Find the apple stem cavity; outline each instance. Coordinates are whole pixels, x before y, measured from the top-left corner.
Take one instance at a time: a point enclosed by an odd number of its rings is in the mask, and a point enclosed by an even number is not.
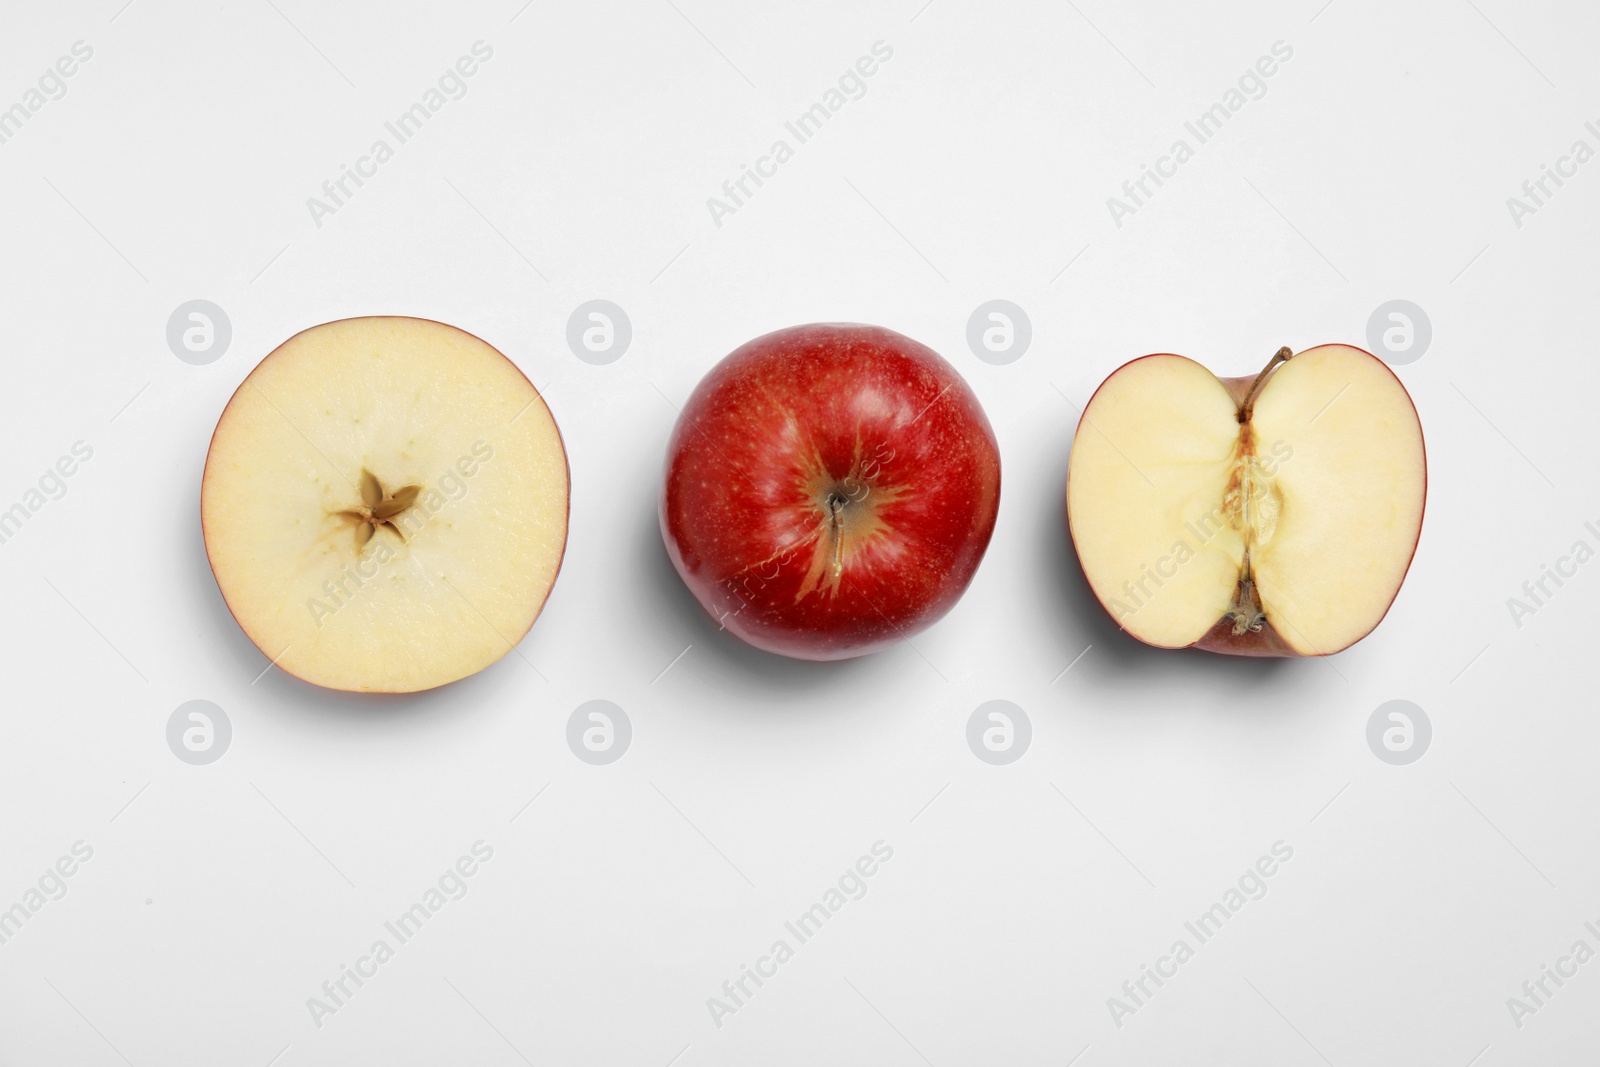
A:
[[[1254,380],[1248,392],[1238,408],[1238,420],[1241,424],[1248,423],[1253,413],[1253,406],[1257,393],[1267,377],[1280,364],[1288,361],[1294,356],[1291,347],[1284,346],[1277,351]]]

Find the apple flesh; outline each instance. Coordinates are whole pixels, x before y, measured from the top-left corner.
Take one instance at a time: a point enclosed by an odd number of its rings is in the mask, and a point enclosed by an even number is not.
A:
[[[1179,355],[1158,354],[1131,361],[1107,378],[1082,412],[1069,464],[1066,512],[1085,577],[1099,600],[1127,633],[1153,646],[1261,656],[1325,655],[1347,648],[1378,626],[1401,587],[1419,538],[1426,491],[1425,449],[1417,413],[1404,387],[1381,360],[1355,347],[1326,345],[1295,354],[1283,348],[1258,376],[1220,380],[1203,366]]]
[[[998,508],[1001,468],[994,434],[974,394],[957,372],[931,349],[885,328],[830,322],[792,327],[750,341],[722,360],[696,387],[678,421],[669,444],[659,518],[669,557],[694,595],[720,626],[758,648],[801,659],[839,660],[885,648],[929,626],[952,607],[969,584],[990,540]]]
[[[239,386],[220,418],[208,453],[201,491],[202,524],[208,558],[227,605],[247,635],[281,669],[320,686],[353,691],[406,692],[428,689],[471,675],[499,659],[528,632],[551,590],[563,556],[568,518],[568,468],[559,429],[537,391],[515,365],[484,341],[448,325],[409,317],[366,317],[328,323],[297,334],[268,355]]]

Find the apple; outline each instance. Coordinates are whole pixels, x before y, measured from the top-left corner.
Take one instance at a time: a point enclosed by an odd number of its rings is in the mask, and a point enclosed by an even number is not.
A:
[[[244,379],[220,417],[207,456],[201,491],[202,528],[210,565],[229,609],[254,644],[282,670],[323,687],[366,692],[409,692],[433,688],[475,673],[499,659],[526,634],[544,605],[562,561],[567,532],[569,475],[561,434],[539,393],[511,361],[478,337],[441,323],[406,317],[363,317],[332,322],[300,332],[273,351]]]
[[[1127,633],[1150,645],[1256,656],[1327,655],[1352,645],[1378,626],[1402,586],[1420,534],[1427,488],[1423,434],[1412,400],[1393,372],[1373,354],[1345,345],[1324,345],[1295,354],[1283,347],[1255,377],[1219,379],[1199,363],[1175,354],[1150,355],[1125,364],[1102,383],[1081,415],[1069,463],[1066,504],[1070,530],[1086,579],[1100,602]]]
[[[976,397],[958,373],[933,350],[885,328],[841,322],[794,326],[751,340],[727,356],[699,383],[680,414],[668,448],[658,517],[668,554],[691,592],[719,624],[755,647],[800,659],[833,660],[863,655],[906,639],[935,622],[955,604],[973,577],[992,535],[999,501],[1000,465],[995,437]]]

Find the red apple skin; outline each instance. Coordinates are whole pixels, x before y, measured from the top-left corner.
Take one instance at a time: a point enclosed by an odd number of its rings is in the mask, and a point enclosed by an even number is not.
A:
[[[841,322],[794,326],[751,340],[726,357],[699,383],[683,410],[669,442],[659,516],[667,553],[694,596],[723,629],[764,650],[809,661],[851,658],[889,647],[931,625],[956,603],[974,575],[992,535],[1001,491],[997,441],[976,397],[954,368],[928,347],[885,328]]]
[[[1298,658],[1303,655],[1288,645],[1268,621],[1264,621],[1260,631],[1246,631],[1236,636],[1233,631],[1234,624],[1231,618],[1223,617],[1206,634],[1191,647],[1219,654],[1252,657],[1279,658]]]

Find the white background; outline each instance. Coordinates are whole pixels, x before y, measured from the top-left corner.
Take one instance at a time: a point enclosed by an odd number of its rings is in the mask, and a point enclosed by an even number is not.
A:
[[[1590,963],[1519,1029],[1505,1002],[1600,920],[1593,665],[1600,564],[1590,563],[1517,628],[1505,602],[1600,521],[1593,471],[1593,316],[1600,161],[1516,227],[1505,202],[1600,118],[1596,11],[1544,1],[975,4],[966,1],[745,5],[708,0],[348,5],[103,0],[5,7],[0,23],[0,108],[81,39],[94,56],[0,151],[0,315],[5,323],[0,508],[11,506],[79,439],[95,455],[0,551],[4,742],[0,749],[0,909],[15,903],[78,840],[95,854],[0,951],[0,1064],[1076,1064],[1573,1064],[1599,1053],[1600,962]],[[270,669],[223,608],[199,540],[198,483],[210,432],[232,389],[275,344],[310,324],[370,312],[431,316],[480,334],[544,388],[571,452],[572,530],[561,580],[519,653],[443,691],[386,700],[323,692]],[[1365,343],[1372,309],[1402,297],[1431,316],[1433,346],[1399,372],[1421,412],[1431,465],[1427,519],[1411,576],[1379,630],[1332,660],[1261,662],[1148,650],[1117,633],[1089,596],[1063,528],[1062,486],[1078,408],[1111,369],[1147,351],[1181,351],[1225,374],[1253,373],[1280,344]],[[715,360],[757,333],[819,318],[878,322],[934,346],[980,395],[1001,441],[1005,489],[992,547],[964,601],[911,646],[839,666],[796,664],[740,647],[704,619],[663,556],[654,513],[662,451],[679,405]],[[480,38],[494,57],[343,209],[314,226],[306,202]],[[1295,853],[1254,900],[1119,1029],[1106,1002],[1280,839]],[[313,1025],[308,1000],[480,838],[495,857],[336,1014]],[[743,1009],[716,1027],[706,1004],[879,839],[895,856]],[[705,202],[881,39],[894,58],[743,207],[715,226]],[[1148,204],[1117,227],[1105,204],[1280,39],[1294,56]],[[1015,765],[987,766],[966,747],[966,718],[988,699],[1014,700],[1032,718],[1033,745]],[[232,347],[212,365],[188,366],[167,350],[167,316],[194,297],[216,301],[232,319]],[[592,367],[566,349],[567,315],[597,296],[627,309],[635,339],[617,363]],[[964,341],[968,314],[997,296],[1027,309],[1033,346],[1010,366],[980,363]],[[567,716],[596,697],[627,709],[633,746],[617,764],[589,767],[566,747]],[[224,707],[235,737],[220,762],[193,768],[166,747],[166,719],[191,698]],[[1419,763],[1390,767],[1367,748],[1367,718],[1391,698],[1425,708],[1435,739]]]

